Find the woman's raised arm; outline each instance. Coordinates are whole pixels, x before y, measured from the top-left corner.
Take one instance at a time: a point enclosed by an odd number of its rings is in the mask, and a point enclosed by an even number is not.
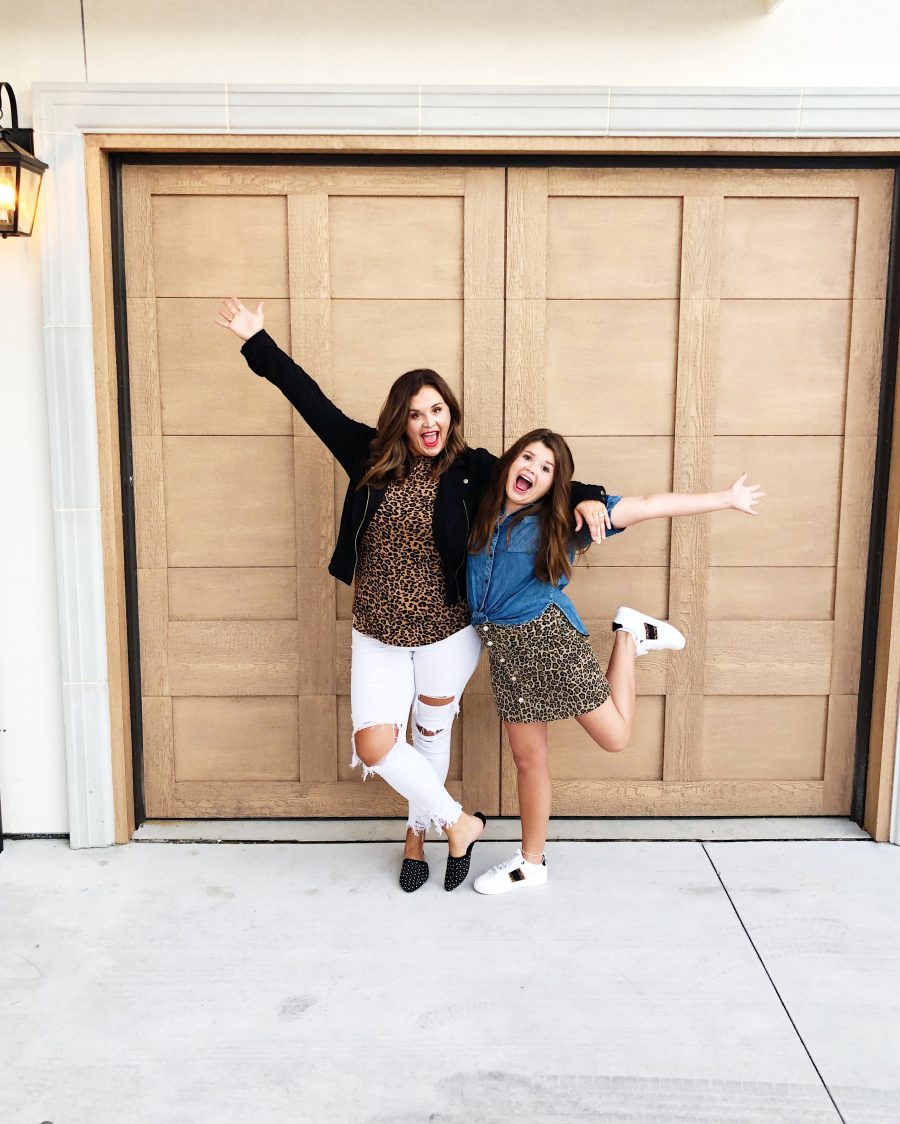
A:
[[[280,389],[349,475],[353,464],[366,452],[375,433],[373,428],[347,417],[322,391],[314,379],[279,348],[264,329],[263,302],[259,303],[254,314],[235,297],[224,300],[216,324],[231,331],[244,341],[241,351],[251,369]]]

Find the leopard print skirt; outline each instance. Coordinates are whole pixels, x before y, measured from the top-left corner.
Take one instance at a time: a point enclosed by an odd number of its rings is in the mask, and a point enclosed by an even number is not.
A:
[[[505,626],[483,623],[476,628],[488,653],[492,687],[500,719],[507,722],[548,722],[566,719],[592,711],[604,703],[609,696],[609,684],[591,647],[589,638],[578,631],[557,606],[551,605],[536,619],[518,626]]]

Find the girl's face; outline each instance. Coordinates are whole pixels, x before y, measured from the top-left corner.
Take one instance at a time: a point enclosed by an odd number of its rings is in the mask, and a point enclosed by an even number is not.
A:
[[[433,457],[439,454],[445,446],[451,422],[450,409],[435,387],[425,386],[410,399],[406,430],[408,446],[412,455],[424,455]]]
[[[553,453],[543,442],[535,441],[526,446],[510,466],[507,474],[505,504],[507,511],[534,503],[542,498],[551,488],[555,472],[555,458]]]

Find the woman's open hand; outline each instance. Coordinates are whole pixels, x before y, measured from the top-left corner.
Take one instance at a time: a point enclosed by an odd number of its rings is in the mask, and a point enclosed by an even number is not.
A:
[[[235,296],[224,300],[217,319],[216,324],[232,331],[242,339],[246,341],[262,329],[264,324],[263,301],[259,302],[255,313],[250,312]]]
[[[735,509],[753,515],[759,514],[754,508],[759,500],[766,495],[758,485],[746,486],[747,473],[744,473],[733,483],[728,492],[729,505]]]

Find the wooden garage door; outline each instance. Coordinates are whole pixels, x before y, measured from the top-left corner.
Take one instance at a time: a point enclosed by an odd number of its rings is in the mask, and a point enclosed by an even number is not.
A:
[[[502,436],[504,170],[494,169],[129,167],[124,182],[127,301],[137,542],[146,814],[154,817],[400,815],[404,806],[382,782],[363,784],[350,768],[349,666],[350,592],[326,573],[346,478],[281,394],[247,369],[235,338],[213,324],[220,297],[238,293],[249,305],[264,297],[268,332],[309,370],[347,413],[372,424],[392,379],[411,367],[434,367],[463,398],[469,441],[499,450]],[[470,806],[496,809],[499,798],[499,732],[483,673],[465,696],[448,786]]]
[[[506,443],[537,423],[548,423],[570,437],[582,479],[598,479],[620,494],[722,489],[744,470],[769,493],[756,519],[733,512],[640,525],[590,551],[573,580],[573,595],[605,660],[609,647],[608,620],[620,602],[673,618],[688,636],[684,653],[645,656],[638,663],[639,706],[633,745],[619,756],[598,751],[573,722],[551,728],[556,814],[829,814],[849,811],[878,398],[892,179],[887,171],[521,170],[509,171]],[[502,809],[515,813],[515,775],[504,756]]]

